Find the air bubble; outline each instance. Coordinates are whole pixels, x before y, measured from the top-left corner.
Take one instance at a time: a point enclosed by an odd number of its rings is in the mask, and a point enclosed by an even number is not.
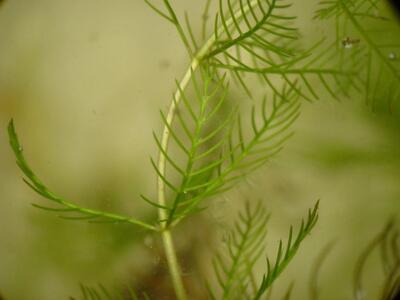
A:
[[[397,58],[397,54],[393,52],[390,52],[388,56],[389,60],[396,60]]]

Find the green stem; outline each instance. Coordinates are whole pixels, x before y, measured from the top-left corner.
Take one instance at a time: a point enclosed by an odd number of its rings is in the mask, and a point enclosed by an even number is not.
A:
[[[178,300],[186,300],[187,298],[185,289],[182,280],[180,267],[178,262],[174,245],[170,229],[165,221],[168,217],[166,210],[161,207],[158,211],[160,221],[162,221],[162,231],[161,231],[164,248],[166,253],[166,257],[169,269],[176,295]],[[170,133],[169,126],[165,126],[162,134],[161,145],[163,151],[160,151],[159,156],[158,166],[160,174],[165,174],[166,164],[166,158],[164,154],[167,151]],[[171,125],[175,116],[176,109],[181,99],[181,94],[179,88],[175,94],[176,101],[172,101],[166,118],[167,125]],[[194,59],[191,65],[179,85],[182,91],[186,88],[195,69],[197,69],[199,63],[197,59]],[[158,203],[162,206],[166,207],[165,188],[165,183],[159,175],[158,180]]]
[[[164,154],[167,152],[170,134],[170,126],[173,122],[178,104],[179,104],[182,98],[182,95],[180,91],[184,91],[189,83],[193,74],[199,66],[201,58],[207,52],[214,42],[214,38],[210,38],[198,54],[193,60],[183,78],[179,84],[179,88],[176,92],[174,96],[175,101],[171,102],[166,119],[168,126],[165,126],[162,134],[161,143],[162,151],[160,151],[159,156],[158,167],[160,174],[165,175],[166,167],[166,158]],[[178,300],[186,300],[187,298],[185,289],[182,281],[180,267],[178,262],[170,228],[165,221],[168,219],[167,211],[161,207],[158,211],[160,221],[162,221],[162,229],[161,233],[167,261],[175,292]],[[165,184],[161,177],[158,177],[158,203],[162,206],[166,207]]]
[[[171,228],[166,221],[168,218],[167,212],[164,208],[160,208],[166,206],[165,188],[165,184],[160,175],[158,178],[158,203],[161,206],[158,211],[159,219],[161,223],[161,233],[167,261],[175,292],[178,300],[188,300],[181,276],[181,269],[178,262],[171,232]],[[162,133],[161,142],[161,148],[164,150],[159,152],[158,168],[161,175],[165,177],[166,167],[166,157],[164,153],[167,153],[170,134],[170,129],[175,116],[177,107],[182,99],[181,91],[185,90],[190,81],[192,76],[199,66],[202,60],[210,50],[216,41],[215,33],[209,38],[193,59],[188,69],[179,84],[179,87],[175,93],[174,98],[169,107],[165,126]],[[233,21],[232,17],[225,23],[229,26]],[[250,5],[255,5],[258,0],[253,0]],[[235,17],[239,17],[241,12],[239,11]],[[248,11],[249,7],[244,10]],[[165,3],[169,4],[167,0]]]

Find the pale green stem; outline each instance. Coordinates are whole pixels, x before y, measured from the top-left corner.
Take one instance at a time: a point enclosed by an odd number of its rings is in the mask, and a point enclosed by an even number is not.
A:
[[[177,107],[182,99],[182,95],[180,91],[184,91],[189,83],[192,76],[199,66],[202,59],[208,52],[215,42],[215,35],[213,34],[206,42],[204,45],[193,59],[181,82],[179,83],[179,87],[175,93],[174,98],[175,100],[171,102],[166,119],[166,125],[163,130],[161,140],[161,146],[164,151],[160,151],[159,155],[158,166],[159,171],[162,176],[165,176],[166,168],[166,158],[164,154],[167,150],[169,142],[170,133],[169,129],[172,125]],[[171,228],[168,226],[166,221],[168,217],[166,209],[160,208],[158,211],[159,219],[161,222],[161,231],[164,248],[166,253],[166,257],[175,292],[178,300],[188,300],[181,276],[181,269],[178,262],[174,245],[171,233]],[[160,175],[158,178],[158,202],[162,207],[166,207],[165,185]],[[226,21],[228,26],[234,22],[232,18]],[[255,0],[249,5],[253,6],[258,2]],[[236,14],[236,18],[240,17],[241,12],[240,11]],[[247,12],[249,8],[248,7],[244,10]]]
[[[171,233],[171,229],[167,227],[166,219],[168,218],[167,211],[161,208],[158,210],[159,218],[162,222],[162,229],[161,233],[166,255],[168,265],[176,295],[178,300],[186,300],[187,298],[185,289],[182,280],[180,267],[177,258],[174,244]],[[167,124],[172,124],[175,114],[176,108],[181,98],[181,94],[179,90],[175,94],[176,101],[172,101],[166,119]],[[184,90],[189,82],[193,72],[198,66],[198,60],[195,58],[179,85],[182,90]],[[165,189],[164,183],[161,177],[158,177],[158,203],[162,206],[166,206]],[[167,151],[170,133],[168,126],[165,126],[162,134],[161,145],[162,149],[166,152]],[[159,172],[164,175],[165,174],[166,158],[162,151],[160,151],[158,164]]]

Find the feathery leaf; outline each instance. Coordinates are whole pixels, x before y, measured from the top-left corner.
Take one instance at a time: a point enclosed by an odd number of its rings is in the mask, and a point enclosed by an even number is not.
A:
[[[247,73],[255,74],[269,87],[273,90],[278,90],[282,82],[290,86],[303,98],[310,101],[321,97],[315,87],[315,82],[319,82],[330,95],[338,100],[338,93],[346,95],[352,89],[359,91],[361,83],[357,77],[360,64],[361,53],[357,51],[340,53],[330,43],[325,50],[322,41],[317,43],[305,51],[299,49],[297,28],[292,24],[293,17],[287,15],[286,11],[291,5],[282,0],[233,1],[229,0],[224,1],[219,0],[219,9],[214,26],[214,43],[202,59],[219,69],[230,71],[232,77],[236,82],[252,98],[248,84],[244,78]],[[300,83],[304,90],[300,88]]]
[[[178,221],[198,207],[198,205],[204,198],[209,197],[222,193],[231,188],[238,181],[254,170],[260,168],[281,150],[286,140],[292,136],[289,129],[298,117],[300,104],[297,95],[291,87],[284,87],[279,96],[275,94],[271,99],[264,97],[261,106],[264,110],[257,116],[254,109],[251,115],[250,123],[248,126],[254,128],[251,135],[247,140],[243,135],[244,127],[240,117],[238,117],[227,133],[220,156],[211,164],[214,172],[208,177],[204,183],[196,184],[185,188],[189,196],[180,202],[182,214],[176,219]],[[202,172],[208,168],[201,168],[198,172]]]
[[[112,292],[106,288],[101,284],[98,285],[98,287],[91,287],[80,284],[81,296],[77,299],[84,300],[137,300],[139,299],[135,292],[128,286],[125,291],[121,292],[116,291]],[[76,299],[71,297],[70,300],[74,300]],[[147,299],[147,295],[144,295],[145,299]]]
[[[265,247],[265,240],[267,229],[267,224],[269,217],[260,203],[253,210],[247,202],[245,208],[245,213],[240,213],[225,241],[225,250],[217,254],[214,259],[213,265],[218,284],[221,289],[221,299],[250,299],[252,300],[261,299],[262,296],[288,265],[295,255],[305,237],[309,234],[316,223],[318,218],[318,202],[315,206],[313,210],[309,210],[308,217],[306,222],[302,221],[302,225],[295,237],[293,235],[293,227],[290,228],[288,240],[286,246],[280,241],[275,262],[272,266],[270,261],[267,257],[267,272],[263,277],[260,284],[257,284],[253,274],[253,270],[255,265],[263,254]],[[293,285],[290,285],[284,299],[290,299]],[[211,292],[212,298],[216,299],[215,295]]]
[[[158,137],[154,136],[158,147],[165,157],[168,167],[165,174],[161,174],[154,162],[152,163],[159,177],[171,191],[172,201],[167,205],[168,215],[168,220],[163,220],[170,224],[181,212],[182,204],[191,198],[196,197],[211,185],[219,167],[223,160],[220,156],[227,137],[228,129],[232,124],[235,109],[226,114],[224,113],[228,86],[224,77],[214,82],[215,76],[212,70],[201,69],[200,74],[193,73],[191,85],[194,95],[194,101],[189,101],[188,92],[181,90],[179,84],[177,84],[182,100],[181,106],[177,108],[175,125],[169,125],[163,113],[161,113],[162,119],[172,138],[168,150],[164,150]],[[173,150],[180,151],[183,155],[173,155]]]
[[[15,129],[13,120],[11,120],[8,126],[8,132],[10,144],[15,155],[17,164],[26,177],[24,181],[30,188],[43,197],[53,202],[59,206],[55,207],[49,207],[36,204],[33,204],[34,207],[48,211],[58,213],[58,216],[65,219],[76,220],[89,220],[89,222],[101,222],[124,223],[128,223],[140,226],[147,229],[156,230],[154,226],[133,218],[112,213],[85,208],[68,201],[52,193],[39,179],[34,173],[27,163],[23,154],[23,149],[20,143]]]
[[[336,42],[338,50],[342,52],[356,50],[360,53],[358,60],[361,67],[359,71],[366,103],[372,107],[372,109],[381,108],[390,111],[398,111],[400,104],[398,100],[400,93],[400,66],[398,63],[400,52],[400,45],[396,40],[400,33],[400,27],[397,21],[385,16],[386,9],[386,5],[385,1],[379,0],[335,0],[331,1],[321,1],[319,9],[316,14],[316,18],[324,20],[331,20],[336,23]]]
[[[286,268],[297,252],[302,242],[311,231],[315,225],[318,219],[318,212],[319,200],[311,211],[309,210],[306,222],[302,221],[301,226],[295,238],[293,240],[293,228],[291,227],[289,232],[289,236],[285,250],[281,240],[280,241],[275,261],[273,265],[271,265],[270,261],[271,260],[267,259],[268,271],[263,277],[262,281],[259,288],[254,300],[259,300],[262,296],[279,276]]]
[[[269,217],[260,203],[254,208],[251,208],[249,203],[246,203],[244,213],[240,214],[232,229],[227,236],[225,243],[225,251],[218,253],[213,262],[214,270],[218,280],[222,292],[221,299],[237,299],[238,295],[246,299],[245,295],[249,295],[253,277],[253,267],[264,251],[264,244],[266,233],[266,228]]]

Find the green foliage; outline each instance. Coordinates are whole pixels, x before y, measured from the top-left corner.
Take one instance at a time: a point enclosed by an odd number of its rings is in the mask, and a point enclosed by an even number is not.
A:
[[[132,289],[128,287],[123,293],[117,292],[112,292],[100,284],[97,288],[95,288],[83,285],[80,286],[81,292],[82,295],[77,299],[84,300],[137,300],[139,299],[136,294]],[[148,295],[143,295],[145,300],[149,299]],[[70,300],[74,300],[76,299],[71,297]]]
[[[178,128],[168,127],[173,141],[180,150],[177,159],[183,154],[187,157],[186,161],[181,167],[176,159],[161,147],[161,143],[155,135],[156,144],[165,156],[169,165],[181,176],[180,183],[175,184],[161,173],[152,159],[152,165],[165,184],[174,194],[172,205],[168,207],[160,207],[168,211],[167,224],[175,223],[192,212],[198,210],[198,204],[205,199],[223,192],[231,188],[240,179],[247,174],[263,165],[272,157],[282,149],[282,145],[292,134],[287,132],[299,115],[300,106],[297,95],[290,88],[286,88],[278,95],[274,95],[269,104],[267,96],[263,100],[260,108],[252,107],[250,125],[252,133],[247,141],[243,135],[243,123],[235,108],[226,116],[217,115],[227,97],[227,86],[224,86],[224,78],[218,81],[213,91],[208,92],[211,77],[206,73],[203,87],[198,87],[194,76],[192,77],[197,96],[196,107],[188,101],[185,93],[181,91],[184,107],[177,112],[178,126],[186,135],[186,141],[178,135]],[[208,124],[213,122],[213,118],[218,119],[218,126],[211,129],[207,128]],[[190,117],[194,124],[192,129],[187,121]],[[161,113],[163,122],[168,126],[165,115]],[[145,197],[143,197],[150,203],[156,206],[160,206]],[[255,114],[260,110],[259,117]],[[201,89],[205,90],[201,94]]]
[[[397,61],[399,53],[400,47],[396,40],[400,33],[398,22],[390,16],[385,1],[375,0],[336,0],[334,1],[322,1],[319,9],[316,14],[317,18],[324,20],[332,19],[336,27],[336,45],[344,52],[351,50],[355,50],[360,53],[359,60],[361,66],[360,75],[363,85],[365,102],[373,108],[385,107],[391,111],[397,111],[399,106],[400,80],[400,67]]]
[[[215,42],[209,53],[204,58],[213,58],[219,61],[221,60],[216,58],[222,54],[220,59],[225,59],[226,63],[221,62],[221,65],[240,65],[249,70],[253,69],[257,62],[269,65],[276,65],[273,61],[269,59],[269,55],[273,54],[279,57],[289,57],[294,55],[290,49],[283,47],[285,42],[296,39],[296,29],[282,24],[282,21],[286,22],[296,17],[286,16],[286,9],[292,5],[280,0],[264,1],[247,1],[246,4],[242,1],[226,1],[225,8],[222,0],[219,0],[219,10],[215,18],[214,31]],[[254,56],[254,66],[246,66],[241,60],[241,53],[246,52]],[[265,36],[278,37],[282,41],[277,45],[273,44],[271,40],[267,40]],[[254,51],[261,49],[267,54],[265,58],[259,55]],[[236,54],[232,55],[228,51],[233,48]]]
[[[59,206],[53,207],[44,206],[36,204],[32,204],[34,207],[48,211],[57,213],[60,218],[71,220],[87,220],[94,223],[102,223],[106,222],[117,223],[129,223],[141,226],[147,229],[154,230],[156,229],[151,225],[135,219],[111,213],[81,207],[54,194],[42,183],[29,166],[24,157],[23,150],[16,133],[13,120],[11,120],[8,126],[8,131],[10,144],[15,155],[17,164],[25,176],[24,181],[30,188],[43,197],[57,204]]]
[[[275,261],[272,266],[268,258],[267,262],[268,272],[264,275],[260,286],[254,299],[260,299],[261,297],[279,276],[288,265],[297,252],[302,242],[305,238],[311,231],[315,225],[318,219],[318,210],[319,202],[317,202],[313,209],[314,210],[309,210],[308,215],[306,221],[302,220],[300,228],[295,238],[293,240],[293,227],[290,227],[289,236],[286,244],[286,248],[284,250],[282,241],[280,241]]]
[[[355,265],[353,277],[353,295],[352,299],[359,300],[371,299],[368,286],[364,283],[364,279],[373,278],[380,286],[380,290],[377,299],[382,300],[393,300],[398,299],[400,292],[400,232],[394,220],[390,220],[379,233],[374,236],[359,256]],[[334,243],[332,242],[324,247],[316,259],[310,274],[309,294],[311,300],[324,299],[320,297],[321,284],[327,284],[327,282],[320,282],[319,277],[324,270],[322,266],[332,250]],[[372,255],[379,255],[382,274],[376,270],[369,270],[367,267],[368,260],[372,258]]]
[[[212,31],[207,39],[208,17],[212,1],[206,0],[200,40],[191,26],[189,15],[185,14],[184,26],[169,0],[161,0],[161,7],[148,0],[144,0],[151,9],[174,26],[190,58],[189,66],[181,81],[176,81],[176,90],[168,110],[161,113],[163,128],[161,136],[153,135],[160,154],[158,160],[150,159],[158,178],[156,201],[146,196],[141,197],[159,211],[158,225],[152,225],[131,217],[81,207],[52,193],[37,177],[26,161],[12,120],[8,128],[10,143],[19,167],[25,176],[24,181],[38,194],[52,202],[55,206],[32,205],[38,208],[57,213],[61,218],[94,222],[128,223],[158,232],[162,235],[172,280],[178,299],[185,300],[186,296],[175,252],[170,229],[192,213],[202,210],[204,201],[231,189],[245,176],[261,167],[279,152],[292,133],[291,127],[300,114],[300,99],[315,100],[327,94],[336,99],[354,92],[365,94],[366,102],[374,106],[377,98],[387,99],[391,108],[400,91],[400,71],[393,57],[399,46],[378,41],[379,30],[391,30],[393,23],[381,15],[381,0],[342,0],[322,1],[316,17],[322,20],[334,19],[336,26],[336,38],[334,42],[324,37],[312,46],[303,51],[294,17],[289,14],[291,5],[284,0],[219,0]],[[268,216],[260,205],[253,210],[248,204],[244,214],[240,214],[226,243],[226,251],[218,254],[213,264],[224,299],[261,299],[286,268],[297,252],[302,242],[315,225],[318,218],[318,202],[295,234],[292,226],[285,244],[280,241],[274,262],[267,258],[266,271],[259,284],[253,275],[253,267],[263,253]],[[390,265],[382,299],[388,299],[397,292],[399,282],[397,233],[389,252],[385,252],[385,265]],[[251,112],[246,112],[232,102],[230,95],[230,81],[242,88],[253,101]],[[111,295],[101,286],[97,289],[82,286],[83,300],[112,299],[123,296]],[[260,81],[259,89],[265,95],[259,100],[254,99],[254,80],[257,76]],[[285,299],[290,298],[294,286],[289,284]],[[361,259],[357,273],[362,274],[363,264]],[[358,296],[360,276],[355,279]],[[210,296],[216,300],[215,293],[210,290]],[[135,293],[131,293],[130,298],[136,299]]]
[[[379,300],[396,300],[400,293],[400,232],[396,227],[394,222],[390,221],[385,227],[367,246],[360,256],[356,264],[354,275],[354,291],[353,295],[355,300],[361,300],[366,299],[367,291],[363,284],[363,276],[369,271],[365,270],[367,261],[377,247],[379,250],[384,274],[384,278]]]
[[[267,224],[269,217],[260,203],[253,210],[248,203],[246,203],[245,212],[239,214],[233,228],[225,237],[225,249],[221,252],[216,254],[213,264],[217,281],[222,291],[221,299],[235,299],[239,294],[246,299],[250,298],[248,290],[250,286],[254,287],[256,283],[254,281],[253,268],[264,251],[264,244],[267,228]],[[217,299],[212,290],[208,290],[212,299]]]
[[[148,197],[142,196],[145,201],[165,212],[166,217],[158,220],[166,226],[175,225],[186,216],[200,209],[199,204],[205,199],[230,189],[242,177],[262,165],[282,148],[283,144],[291,134],[286,132],[299,115],[299,108],[298,98],[319,97],[307,77],[314,74],[322,83],[332,96],[337,97],[336,88],[344,87],[340,82],[340,77],[352,78],[354,72],[328,66],[332,61],[337,62],[329,51],[322,51],[320,55],[312,56],[313,52],[319,49],[321,43],[304,52],[298,51],[293,42],[298,39],[297,29],[289,25],[295,18],[286,15],[286,11],[290,6],[281,0],[263,1],[225,1],[219,1],[219,10],[216,14],[213,35],[199,48],[188,21],[189,38],[185,33],[177,16],[169,1],[164,0],[166,12],[162,11],[150,2],[146,1],[157,13],[175,25],[193,61],[184,82],[177,82],[177,92],[173,98],[171,109],[166,113],[161,112],[164,129],[163,136],[159,138],[154,135],[160,154],[172,170],[168,175],[164,163],[158,164],[152,159],[152,164],[164,186],[171,190],[170,200],[160,202],[152,200]],[[47,207],[35,204],[36,207],[60,213],[60,217],[74,219],[88,219],[92,222],[129,222],[155,231],[156,227],[133,218],[80,207],[51,193],[48,188],[39,181],[24,159],[12,121],[9,127],[10,141],[20,167],[27,177],[26,183],[42,196],[60,205],[62,207]],[[242,73],[257,73],[270,89],[259,105],[253,105],[250,123],[244,126],[242,118],[235,108],[231,109],[229,114],[220,113],[224,106],[230,106],[228,96],[229,83],[226,74],[220,75],[221,68],[229,70],[245,90],[249,90]],[[182,162],[168,151],[169,137],[186,157],[186,161]],[[195,92],[194,102],[188,95],[187,88],[190,83]],[[302,92],[300,82],[307,87],[309,96]],[[253,133],[247,140],[244,134],[250,129]],[[280,76],[282,81],[277,81],[269,76]],[[325,76],[333,76],[333,83],[328,80]],[[223,120],[215,127],[216,120]],[[247,58],[240,53],[247,52]],[[209,10],[209,1],[205,9]],[[352,80],[349,86],[355,86]],[[200,64],[200,72],[196,71]],[[190,46],[189,39],[194,45]],[[65,213],[78,213],[73,215]]]
[[[273,263],[267,257],[267,272],[263,277],[260,284],[258,284],[253,272],[254,265],[258,262],[264,251],[265,247],[265,237],[267,233],[267,224],[269,217],[263,208],[260,204],[252,210],[247,203],[244,213],[239,215],[232,230],[226,239],[226,250],[217,254],[213,264],[217,280],[222,290],[222,295],[218,298],[225,299],[260,299],[285,269],[295,255],[305,237],[309,234],[315,225],[318,219],[318,201],[313,210],[309,210],[307,220],[302,220],[300,228],[296,236],[293,236],[293,227],[291,226],[289,231],[289,235],[285,247],[281,239],[279,242],[278,250]],[[285,297],[289,300],[292,289],[292,286],[290,286]],[[209,292],[212,299],[218,299],[210,288]]]
[[[164,113],[161,110],[161,117],[163,122],[168,129],[175,147],[178,151],[174,156],[169,149],[165,151],[162,146],[159,138],[154,133],[154,138],[159,149],[163,153],[170,168],[164,176],[152,158],[151,162],[154,168],[165,184],[173,194],[170,207],[160,207],[168,212],[168,218],[165,222],[169,224],[195,210],[195,203],[203,199],[209,194],[215,192],[217,180],[219,185],[223,185],[219,172],[226,158],[222,153],[227,140],[229,130],[226,130],[231,126],[237,110],[233,109],[226,116],[222,113],[226,101],[228,88],[223,78],[214,83],[212,81],[214,77],[212,71],[202,69],[200,81],[192,74],[192,83],[195,94],[195,101],[190,101],[184,90],[180,89],[179,83],[177,83],[183,102],[183,107],[176,113],[177,123],[174,127],[170,126]],[[159,205],[143,196],[146,201],[155,206]],[[171,180],[177,175],[180,179],[175,179],[176,183]],[[182,156],[186,157],[183,162],[179,161]],[[175,97],[173,101],[177,104]]]
[[[278,94],[277,78],[289,86],[300,96],[309,101],[319,98],[318,91],[313,87],[316,79],[334,98],[338,98],[337,92],[347,94],[350,88],[359,89],[355,76],[359,65],[359,53],[354,53],[346,56],[347,63],[343,65],[343,58],[340,59],[331,44],[325,50],[323,40],[304,51],[299,46],[299,37],[298,30],[293,22],[297,18],[286,13],[292,5],[283,0],[261,1],[232,1],[228,0],[225,8],[220,0],[219,11],[216,16],[214,27],[214,44],[204,58],[212,65],[218,68],[229,70],[236,80],[251,97],[250,89],[244,79],[246,73],[256,74],[265,85]],[[299,83],[305,88],[306,92],[301,90]]]

